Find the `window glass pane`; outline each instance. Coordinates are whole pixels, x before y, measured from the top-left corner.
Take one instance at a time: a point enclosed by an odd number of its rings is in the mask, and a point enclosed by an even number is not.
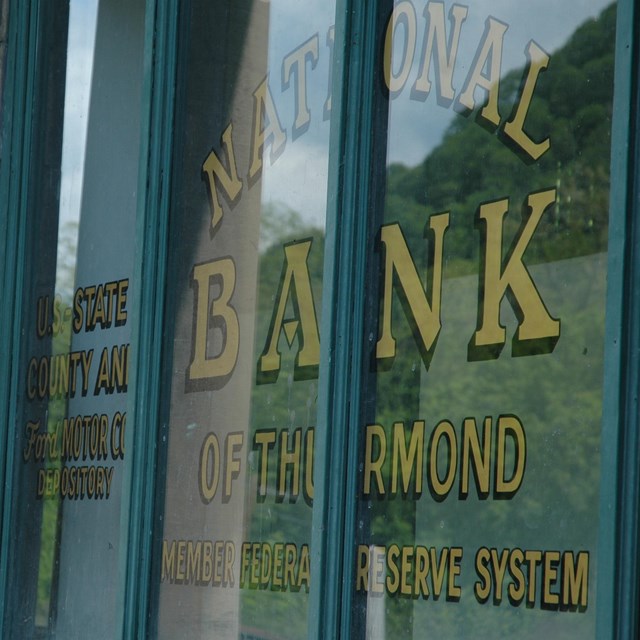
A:
[[[377,34],[386,56],[379,72],[388,111],[385,196],[371,257],[369,293],[380,311],[366,336],[367,358],[360,446],[358,526],[354,591],[354,637],[381,638],[595,637],[598,526],[610,144],[616,7],[603,0],[565,4],[542,0],[522,4],[486,0],[470,4],[408,0],[396,3],[385,33]]]
[[[174,169],[172,183],[165,376],[166,388],[162,441],[166,444],[166,469],[161,462],[163,495],[155,558],[158,593],[154,635],[163,638],[307,638],[307,601],[312,582],[309,551],[313,492],[313,471],[327,176],[334,4],[330,2],[213,2],[196,0],[182,7]]]
[[[114,0],[86,1],[38,4],[37,80],[34,95],[26,233],[27,264],[23,282],[22,319],[13,468],[13,490],[7,614],[3,638],[73,637],[114,638],[121,632],[124,564],[127,548],[128,501],[126,497],[126,424],[133,297],[132,292],[140,115],[144,3]]]

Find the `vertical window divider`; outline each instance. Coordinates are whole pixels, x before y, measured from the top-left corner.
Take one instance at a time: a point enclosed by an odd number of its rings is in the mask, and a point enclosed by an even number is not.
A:
[[[349,637],[351,628],[351,590],[354,576],[359,427],[360,413],[361,364],[365,356],[363,335],[366,306],[365,286],[370,237],[369,224],[375,203],[372,198],[376,164],[386,158],[374,155],[374,140],[382,134],[375,126],[376,110],[375,66],[379,55],[376,26],[381,16],[382,2],[377,0],[365,3],[352,0],[338,1],[336,13],[336,38],[333,74],[333,114],[330,138],[329,177],[324,279],[326,291],[323,297],[321,356],[318,407],[318,435],[315,454],[314,485],[315,489],[312,534],[312,582],[309,611],[309,637],[315,639]]]
[[[9,553],[14,462],[14,433],[16,428],[17,364],[19,353],[23,300],[19,293],[23,285],[25,266],[25,241],[26,211],[28,199],[31,137],[31,114],[37,74],[37,42],[38,8],[35,2],[10,2],[7,53],[7,68],[4,87],[11,90],[10,97],[4,101],[3,144],[3,160],[0,175],[0,200],[3,210],[2,216],[4,261],[0,289],[2,299],[11,301],[0,315],[0,355],[4,364],[5,375],[0,377],[0,397],[3,409],[0,413],[0,478],[3,482],[0,498],[0,567],[6,567]],[[7,572],[0,573],[0,636],[7,616],[6,603],[9,586]]]
[[[136,296],[138,320],[132,338],[134,356],[131,383],[134,398],[131,445],[132,463],[130,481],[130,509],[126,571],[123,638],[147,638],[151,595],[151,572],[152,556],[156,551],[153,538],[156,477],[157,439],[160,433],[161,363],[167,254],[168,219],[172,152],[177,44],[177,22],[178,8],[176,0],[150,2],[147,8],[145,31],[145,58],[143,97],[143,127],[140,159],[138,212],[136,226],[138,245],[135,279],[138,291]]]
[[[638,623],[639,538],[638,511],[640,504],[640,431],[638,393],[640,381],[640,336],[637,331],[640,317],[640,236],[637,169],[640,158],[640,145],[638,133],[638,34],[637,17],[633,2],[619,0],[617,12],[616,56],[614,85],[615,89],[612,122],[610,210],[603,402],[601,450],[602,469],[597,581],[597,638],[636,638]]]

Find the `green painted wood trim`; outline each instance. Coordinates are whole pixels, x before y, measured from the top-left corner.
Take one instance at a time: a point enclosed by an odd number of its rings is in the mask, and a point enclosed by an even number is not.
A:
[[[343,157],[350,164],[346,155],[346,140],[348,133],[345,114],[348,102],[348,67],[358,47],[349,50],[345,43],[349,41],[355,28],[355,15],[350,9],[348,0],[337,0],[332,78],[332,105],[330,139],[328,192],[323,277],[324,281],[321,320],[321,352],[319,376],[317,430],[314,457],[314,503],[312,519],[311,564],[312,579],[308,613],[309,638],[316,640],[337,636],[340,613],[342,562],[341,549],[344,543],[344,499],[340,491],[346,472],[346,447],[347,401],[344,387],[340,383],[349,367],[347,354],[351,327],[350,319],[343,318],[346,305],[340,303],[345,289],[349,287],[350,269],[344,265],[350,247],[354,221],[353,210],[344,208]],[[349,333],[343,336],[338,326],[342,324]]]
[[[23,287],[25,264],[25,244],[32,124],[30,116],[37,77],[36,62],[38,23],[38,4],[34,1],[13,0],[10,6],[9,43],[5,95],[12,96],[5,104],[3,158],[0,187],[6,230],[4,260],[2,278],[2,299],[13,301],[0,312],[1,320],[0,354],[5,365],[0,380],[0,398],[3,402],[0,417],[0,462],[4,476],[2,512],[2,534],[0,544],[0,567],[7,567],[11,540],[14,452],[12,435],[16,419],[18,390],[17,369],[19,354],[23,302],[21,292]],[[0,571],[0,630],[4,625],[7,595],[9,588],[7,571]]]
[[[318,405],[318,434],[315,453],[314,502],[312,537],[312,584],[309,607],[309,637],[316,639],[349,637],[351,625],[351,601],[355,556],[358,446],[365,307],[365,283],[369,233],[372,154],[376,135],[374,83],[377,48],[376,27],[380,11],[378,0],[365,3],[354,0],[338,0],[335,33],[327,219],[324,272],[325,292],[323,299],[321,335],[322,339]]]
[[[613,112],[608,267],[607,312],[605,338],[605,376],[603,394],[603,420],[601,454],[601,501],[597,572],[592,572],[591,579],[597,579],[597,638],[635,638],[638,622],[638,509],[640,500],[638,466],[640,462],[639,450],[638,391],[640,360],[640,231],[637,202],[637,182],[633,179],[638,153],[637,120],[638,86],[636,9],[632,0],[618,0],[614,107]]]
[[[0,165],[0,300],[12,300],[15,292],[15,252],[17,236],[17,217],[12,206],[11,190],[14,186],[12,178],[16,173],[15,163],[20,157],[21,143],[18,137],[21,131],[12,126],[15,112],[20,113],[17,103],[24,90],[20,91],[17,59],[20,53],[19,45],[24,46],[24,41],[18,42],[20,16],[15,7],[11,7],[11,21],[8,36],[6,71],[4,82],[3,101],[2,142],[2,155]],[[0,486],[5,487],[5,459],[7,452],[9,392],[11,365],[6,374],[0,377]],[[12,331],[14,315],[11,311],[14,305],[4,305],[4,312],[0,313],[0,357],[3,362],[11,364],[13,355],[12,342]],[[0,515],[3,511],[4,493],[0,491]],[[2,530],[2,523],[0,519],[0,534]]]
[[[157,439],[159,427],[161,352],[164,314],[164,296],[166,276],[168,219],[175,83],[178,0],[148,2],[145,31],[145,41],[141,163],[139,175],[139,198],[136,233],[138,239],[135,280],[138,284],[136,293],[138,322],[132,337],[134,348],[131,385],[134,400],[131,425],[133,432],[131,467],[131,488],[124,612],[123,638],[139,639],[147,637],[153,540],[153,521],[155,494]]]

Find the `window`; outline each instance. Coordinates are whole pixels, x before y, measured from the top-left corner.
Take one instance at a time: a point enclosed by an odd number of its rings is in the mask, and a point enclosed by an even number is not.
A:
[[[83,637],[240,638],[539,637],[634,637],[637,624],[637,357],[635,180],[637,47],[632,1],[589,0],[568,6],[545,0],[522,5],[431,0],[177,2],[71,1],[65,4],[0,2],[2,133],[0,180],[2,247],[0,373],[0,475],[3,479],[0,578],[3,638]]]

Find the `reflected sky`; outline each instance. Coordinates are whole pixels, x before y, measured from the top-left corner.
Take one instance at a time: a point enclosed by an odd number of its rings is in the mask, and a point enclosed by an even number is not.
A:
[[[329,85],[330,50],[327,44],[327,32],[335,20],[335,3],[324,0],[258,0],[270,4],[269,82],[281,123],[287,134],[286,150],[272,166],[265,162],[263,177],[263,202],[295,210],[310,224],[323,227],[325,218],[329,140],[329,123],[323,112]],[[490,15],[510,25],[504,39],[502,74],[526,63],[525,48],[531,38],[550,53],[565,43],[576,27],[590,17],[596,17],[610,0],[573,0],[569,10],[566,4],[551,0],[517,3],[512,0],[489,0],[468,5],[468,16],[463,24],[453,87],[459,92],[481,37],[486,19]],[[65,110],[61,220],[78,219],[79,213],[95,23],[98,0],[72,0],[69,39],[69,61]],[[424,102],[409,101],[410,86],[415,81],[426,22],[422,14],[427,3],[423,0],[413,0],[417,16],[418,38],[414,66],[404,91],[391,102],[388,164],[398,162],[410,166],[420,163],[439,142],[452,119],[458,117],[450,108],[430,108],[436,103],[432,95]],[[282,59],[316,33],[318,38],[318,63],[313,69],[307,64],[307,90],[311,121],[309,129],[294,140],[291,129],[295,118],[295,83],[287,89],[282,86]],[[447,12],[453,4],[447,1],[444,8]]]
[[[288,137],[286,150],[274,165],[265,167],[263,190],[264,201],[278,203],[296,210],[308,221],[321,226],[324,219],[328,155],[329,123],[322,118],[322,108],[327,92],[329,53],[326,43],[326,32],[334,21],[333,10],[327,3],[316,0],[302,3],[296,0],[270,0],[271,17],[269,55],[270,83],[277,108]],[[453,85],[457,95],[465,79],[484,30],[485,21],[490,15],[509,25],[503,43],[502,76],[511,70],[522,68],[526,62],[525,48],[532,38],[550,54],[564,44],[577,27],[589,18],[598,16],[602,9],[610,4],[610,0],[576,0],[569,6],[556,0],[539,0],[535,2],[517,3],[512,0],[493,0],[466,4],[469,13],[463,24]],[[391,104],[387,164],[400,163],[410,166],[418,165],[441,140],[452,119],[461,117],[450,108],[436,107],[433,95],[423,102],[409,100],[410,86],[415,81],[426,22],[422,15],[427,3],[423,0],[414,0],[418,31],[415,61],[405,89]],[[280,82],[282,58],[315,33],[319,34],[319,59],[317,67],[308,73],[308,94],[312,118],[310,130],[292,142],[291,129],[294,117],[294,101],[292,88],[283,92]],[[447,2],[444,9],[447,14],[453,3]]]
[[[78,225],[80,212],[91,81],[96,28],[98,0],[71,0],[70,5],[62,151],[57,264],[57,278],[56,291],[64,296],[70,296],[76,261]]]
[[[610,0],[576,0],[567,11],[567,5],[553,0],[539,0],[535,2],[517,3],[510,0],[492,0],[469,4],[467,17],[462,26],[453,84],[457,96],[469,71],[482,36],[486,19],[491,16],[509,25],[504,37],[501,77],[511,70],[523,68],[527,61],[525,50],[530,40],[534,40],[551,55],[550,70],[553,64],[553,52],[563,45],[578,26],[591,17],[597,17],[603,8],[611,4]],[[418,20],[417,48],[413,67],[403,93],[392,100],[388,154],[388,164],[397,163],[414,166],[420,163],[439,142],[452,119],[460,116],[454,113],[452,108],[431,108],[436,99],[431,95],[423,102],[409,100],[410,88],[416,78],[426,21],[421,14],[427,3],[415,0],[414,4]],[[445,12],[449,10],[453,3],[445,3]],[[481,99],[483,92],[477,91],[477,99]]]
[[[282,156],[271,166],[266,161],[263,176],[263,202],[294,209],[308,223],[323,229],[325,220],[329,140],[329,124],[324,115],[324,106],[328,96],[330,76],[330,49],[326,42],[329,29],[335,22],[335,2],[324,0],[270,0],[269,43],[269,81],[281,122],[287,133],[287,146]],[[318,60],[315,68],[307,64],[307,97],[311,118],[309,129],[294,140],[292,134],[292,128],[295,118],[295,87],[292,81],[288,89],[282,87],[282,61],[286,56],[316,34],[318,39]]]

